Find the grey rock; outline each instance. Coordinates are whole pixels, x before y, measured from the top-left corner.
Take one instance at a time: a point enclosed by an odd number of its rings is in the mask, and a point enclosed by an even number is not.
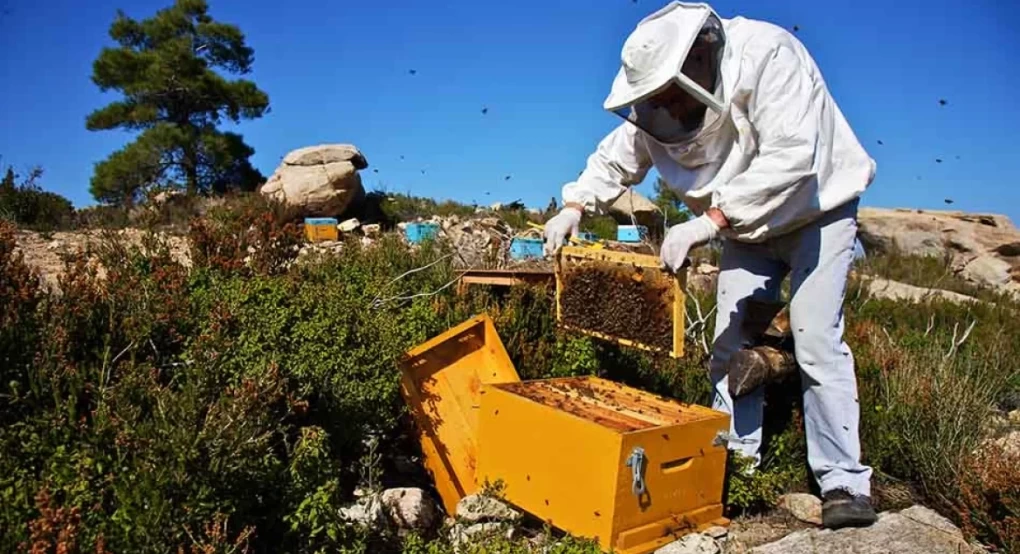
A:
[[[465,524],[459,523],[450,528],[449,535],[450,541],[455,547],[487,537],[492,537],[503,534],[508,532],[509,527],[507,524],[499,522],[482,522],[484,523]]]
[[[993,255],[986,254],[978,256],[965,265],[962,271],[962,276],[976,283],[997,287],[1007,285],[1012,281],[1011,270],[1011,264]]]
[[[283,158],[283,163],[292,166],[315,166],[343,162],[349,162],[357,169],[365,169],[368,165],[362,153],[354,145],[346,144],[325,144],[300,148],[290,152]]]
[[[703,534],[691,534],[685,536],[679,540],[669,544],[656,550],[654,554],[717,554],[721,551],[719,545],[713,538]]]
[[[385,524],[386,516],[382,501],[379,495],[374,494],[360,498],[352,505],[346,507],[340,508],[339,513],[340,517],[358,526],[369,528],[378,528]]]
[[[333,216],[340,214],[350,205],[365,196],[358,169],[364,168],[367,164],[357,148],[351,145],[321,145],[294,150],[288,154],[260,190],[263,195],[299,209],[302,215]]]
[[[836,554],[956,554],[962,552],[971,552],[971,548],[958,528],[941,516],[929,509],[919,506],[913,506],[900,512],[885,512],[879,515],[878,521],[870,527],[844,529],[836,531],[821,529],[810,529],[791,534],[778,541],[751,549],[751,554],[813,554],[817,553]]]
[[[705,263],[700,263],[693,272],[700,275],[716,275],[720,272],[719,268],[711,264]]]
[[[383,506],[389,519],[398,529],[407,530],[426,531],[433,528],[439,519],[439,511],[432,499],[425,491],[419,488],[396,488],[384,491],[381,496]]]
[[[728,535],[729,531],[727,528],[720,526],[711,526],[701,533],[714,539],[722,539]]]
[[[359,220],[355,218],[345,220],[338,225],[338,230],[342,232],[350,232],[355,230],[361,225]]]
[[[521,518],[521,514],[500,500],[491,497],[477,494],[464,497],[456,506],[456,517],[463,522],[472,523],[487,521],[516,521]]]
[[[822,525],[822,503],[820,499],[814,495],[802,493],[795,493],[781,496],[779,500],[779,506],[787,511],[796,518],[803,521],[817,525]]]
[[[935,299],[948,301],[958,304],[964,304],[978,302],[974,297],[946,290],[920,287],[886,279],[869,276],[865,278],[864,283],[870,295],[875,298],[920,303]]]
[[[858,213],[860,242],[870,251],[898,251],[906,254],[945,257],[951,259],[951,266],[965,278],[976,284],[994,287],[998,290],[1020,295],[1020,257],[1016,256],[1020,242],[1020,233],[1006,216],[991,214],[971,214],[949,211],[894,210],[874,208],[861,208]]]

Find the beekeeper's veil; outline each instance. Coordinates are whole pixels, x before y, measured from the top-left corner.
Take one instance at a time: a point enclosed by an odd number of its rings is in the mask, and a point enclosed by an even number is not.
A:
[[[705,117],[681,120],[670,114],[667,97],[685,93],[718,114],[723,111],[719,71],[725,43],[722,22],[709,5],[700,3],[696,4],[674,2],[641,21],[625,42],[622,52],[622,66],[604,103],[605,108],[630,121],[662,143],[671,144],[681,143],[697,134],[704,122]],[[684,73],[684,64],[697,41],[699,51],[708,51],[714,68],[713,91],[708,91]]]

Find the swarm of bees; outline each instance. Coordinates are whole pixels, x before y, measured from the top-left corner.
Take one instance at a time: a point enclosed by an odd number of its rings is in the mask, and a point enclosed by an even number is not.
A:
[[[563,286],[560,292],[560,301],[562,320],[565,325],[638,342],[652,347],[670,350],[672,346],[672,325],[671,311],[672,293],[668,281],[662,279],[655,270],[620,267],[612,264],[587,263],[578,265],[564,272]],[[634,271],[641,271],[641,278],[635,278]]]

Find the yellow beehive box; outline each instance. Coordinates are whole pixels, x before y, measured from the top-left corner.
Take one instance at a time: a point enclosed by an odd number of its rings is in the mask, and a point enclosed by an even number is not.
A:
[[[627,346],[664,353],[674,358],[683,358],[685,329],[685,270],[675,275],[662,271],[659,256],[571,246],[561,248],[556,267],[556,307],[557,322],[564,328]]]
[[[627,554],[649,553],[685,534],[714,525],[724,525],[722,499],[726,451],[715,439],[729,428],[729,416],[704,407],[676,402],[597,378],[570,378],[486,385],[482,388],[477,481],[503,482],[507,501],[557,527],[578,536],[597,539],[604,550]]]
[[[414,420],[426,467],[433,479],[447,513],[453,514],[460,499],[477,491],[475,472],[477,453],[478,422],[482,385],[491,383],[518,382],[519,378],[489,317],[482,314],[411,350],[402,361],[402,393]]]
[[[339,236],[336,218],[306,218],[304,222],[304,229],[306,238],[309,242],[330,241],[337,241]]]

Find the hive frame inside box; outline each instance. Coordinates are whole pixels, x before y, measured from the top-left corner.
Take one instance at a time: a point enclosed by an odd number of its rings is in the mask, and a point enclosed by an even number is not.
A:
[[[578,265],[588,262],[598,262],[616,264],[622,266],[662,271],[660,259],[656,256],[626,252],[619,252],[578,247],[564,246],[561,250],[556,263],[556,315],[558,324],[564,328],[630,347],[657,352],[664,352],[662,348],[636,341],[570,325],[563,323],[560,297],[564,284],[564,272],[571,264]],[[679,273],[671,276],[663,271],[663,276],[671,281],[673,299],[672,306],[672,348],[668,353],[671,358],[682,358],[684,353],[685,323],[685,273]]]

